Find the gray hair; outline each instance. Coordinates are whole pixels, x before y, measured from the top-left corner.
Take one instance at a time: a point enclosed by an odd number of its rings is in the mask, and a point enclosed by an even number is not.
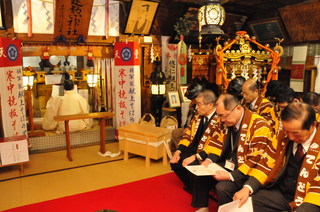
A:
[[[205,104],[213,103],[215,105],[217,99],[216,96],[213,91],[209,90],[204,90],[200,92],[197,96],[197,98],[202,97],[203,97],[204,103]]]

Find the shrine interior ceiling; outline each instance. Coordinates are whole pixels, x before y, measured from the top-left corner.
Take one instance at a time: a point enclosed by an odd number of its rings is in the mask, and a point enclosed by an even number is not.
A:
[[[320,16],[315,14],[320,14],[320,0],[222,0],[221,3],[225,10],[226,14],[226,19],[222,28],[225,33],[224,40],[232,39],[236,31],[246,31],[251,35],[255,35],[260,43],[269,43],[271,45],[277,41],[269,38],[265,31],[258,30],[261,26],[265,27],[273,25],[273,30],[284,38],[283,44],[287,44],[300,43],[319,40],[319,29],[318,25]],[[197,22],[196,18],[198,9],[201,7],[203,1],[199,0],[161,0],[152,31],[152,34],[170,35],[173,40],[178,38],[177,34],[172,23],[178,23],[178,19],[182,17],[186,14],[190,17],[191,26],[189,35],[185,38],[187,42],[194,43],[198,42]],[[212,43],[212,37],[208,36],[203,39],[203,43]],[[130,5],[130,0],[126,2]]]

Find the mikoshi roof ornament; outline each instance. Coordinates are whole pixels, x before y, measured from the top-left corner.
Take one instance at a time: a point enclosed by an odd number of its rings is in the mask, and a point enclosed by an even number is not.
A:
[[[270,80],[278,80],[278,72],[280,68],[278,65],[280,61],[280,57],[283,53],[283,49],[280,45],[284,39],[274,38],[278,42],[272,50],[269,44],[264,45],[257,42],[254,36],[250,37],[246,31],[237,31],[235,39],[230,41],[226,41],[223,47],[220,43],[221,37],[216,38],[217,45],[214,51],[214,55],[217,63],[216,70],[216,85],[223,85],[223,87],[227,88],[230,79],[240,75],[249,78],[254,78],[262,83],[265,87]],[[259,49],[253,49],[250,44],[254,44]]]

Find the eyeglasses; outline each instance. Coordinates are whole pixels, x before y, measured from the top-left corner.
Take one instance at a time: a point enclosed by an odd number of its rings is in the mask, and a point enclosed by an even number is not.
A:
[[[195,104],[199,107],[200,107],[204,105],[208,105],[209,103],[196,102]]]
[[[216,114],[221,118],[227,119],[237,107],[239,104],[237,104],[231,111],[229,114]]]

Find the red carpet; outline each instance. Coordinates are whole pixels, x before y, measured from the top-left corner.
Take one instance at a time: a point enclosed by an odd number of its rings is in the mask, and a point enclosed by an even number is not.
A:
[[[182,184],[178,179],[174,173],[170,173],[159,176],[125,184],[108,188],[66,197],[38,203],[7,210],[7,212],[87,212],[92,212],[104,209],[115,210],[121,212],[164,212],[168,211],[173,212],[191,212],[196,210],[190,206],[191,200],[191,195],[186,192],[182,189]],[[210,200],[210,211],[217,211],[216,203]]]

